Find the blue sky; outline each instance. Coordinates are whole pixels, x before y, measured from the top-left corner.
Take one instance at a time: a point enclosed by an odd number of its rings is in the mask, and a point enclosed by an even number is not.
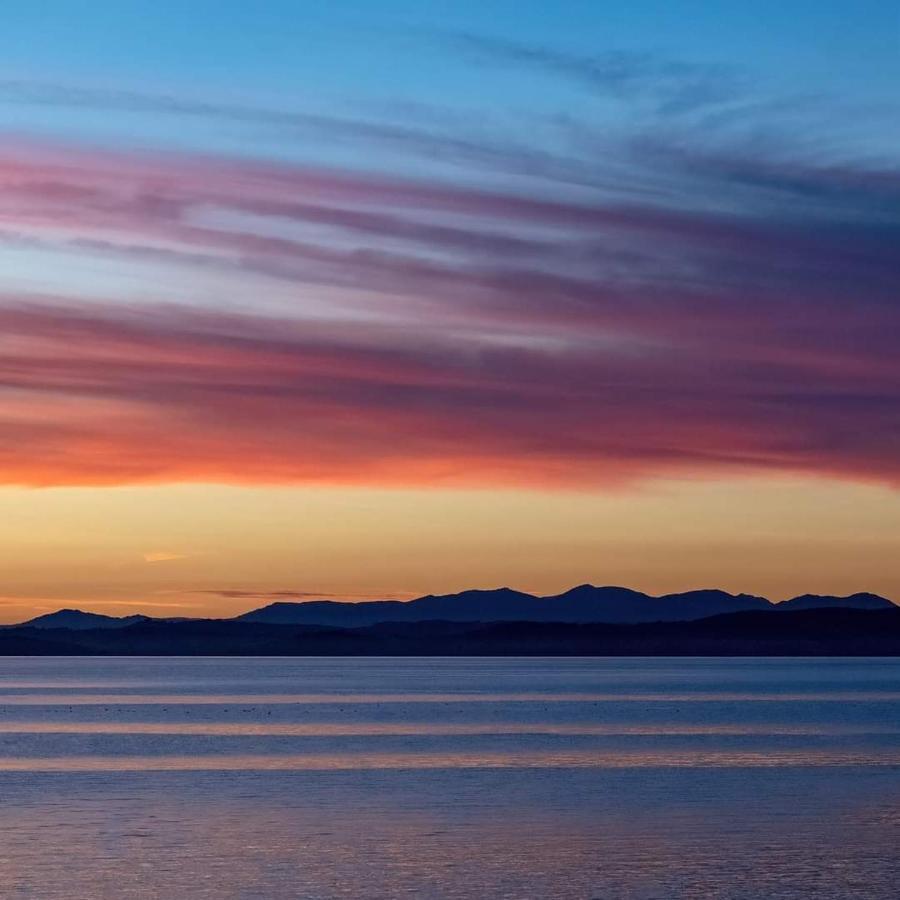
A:
[[[525,47],[545,47],[586,59],[598,54],[629,53],[685,63],[730,67],[755,98],[827,98],[839,105],[869,106],[894,100],[900,80],[900,15],[896,3],[780,2],[738,3],[627,3],[566,2],[554,5],[551,16],[545,2],[403,2],[308,4],[293,2],[111,2],[103,0],[88,3],[53,1],[5,4],[0,32],[0,74],[7,80],[20,79],[63,86],[174,95],[188,99],[254,104],[295,111],[391,117],[403,103],[420,105],[422,114],[492,115],[506,128],[517,112],[566,113],[613,125],[640,113],[630,108],[612,108],[590,90],[544,72],[487,63],[455,41],[461,35],[495,38]],[[145,116],[119,118],[82,110],[10,107],[0,109],[5,127],[170,143],[240,145],[235,136],[177,122],[148,123]]]

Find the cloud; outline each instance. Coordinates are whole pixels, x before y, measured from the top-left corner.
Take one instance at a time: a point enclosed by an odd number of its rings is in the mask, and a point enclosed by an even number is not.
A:
[[[82,602],[86,612],[92,607],[126,607],[172,609],[190,609],[201,608],[201,604],[186,602],[161,602],[150,600],[133,601],[123,600],[98,600],[90,599]],[[56,605],[51,608],[58,609],[58,604],[64,601],[56,601]],[[80,603],[83,601],[75,601]]]
[[[255,133],[262,129],[277,135],[281,144],[294,144],[362,146],[472,170],[482,170],[615,189],[617,181],[602,174],[595,165],[556,148],[529,145],[503,134],[487,138],[482,117],[473,116],[468,131],[459,128],[459,118],[444,110],[425,110],[407,105],[389,105],[369,111],[368,115],[331,115],[236,104],[207,99],[192,99],[137,91],[78,86],[22,79],[0,79],[0,103],[66,109],[76,113],[87,110],[206,121],[247,128]]]
[[[27,397],[25,408],[5,410],[4,428],[10,450],[0,447],[0,469],[8,481],[33,484],[211,480],[216,481],[386,483],[610,483],[663,472],[766,468],[801,470],[896,480],[898,371],[887,339],[884,350],[846,347],[829,331],[824,335],[836,346],[803,348],[797,338],[763,333],[761,347],[739,329],[722,330],[719,347],[689,340],[644,351],[575,345],[557,351],[498,346],[473,349],[468,341],[401,332],[349,335],[342,329],[313,331],[302,324],[168,309],[128,318],[113,310],[30,309],[0,315],[2,331],[30,348],[0,368],[0,384]]]
[[[144,561],[149,564],[186,559],[187,555],[174,553],[163,551],[154,551],[152,552],[146,552],[142,554]]]
[[[279,590],[263,589],[256,590],[216,589],[194,590],[189,593],[208,595],[229,599],[265,602],[288,601],[326,600],[341,602],[352,602],[378,600],[403,600],[412,599],[417,595],[413,593],[392,591],[376,593],[366,592],[345,592],[338,594],[324,592],[283,589]]]
[[[205,594],[232,599],[310,599],[314,598],[325,599],[332,599],[335,595],[328,593],[291,590],[287,589],[277,590],[257,590],[210,589],[211,590],[193,591],[193,593]]]
[[[0,297],[0,482],[33,485],[159,482],[303,483],[608,486],[664,475],[700,476],[733,471],[782,471],[900,482],[900,256],[900,168],[895,161],[816,155],[661,128],[629,137],[611,163],[585,138],[564,155],[538,144],[533,182],[397,175],[185,154],[129,153],[10,141],[0,155],[0,241],[9,251],[52,259],[51,274],[72,259],[92,260],[90,277],[70,278],[59,291],[7,289]],[[564,61],[545,52],[478,44],[480,49],[670,104],[712,73],[645,58]],[[514,147],[457,136],[470,149],[457,157],[521,173],[524,156]],[[122,293],[95,290],[95,273],[114,271]],[[185,114],[220,114],[210,107],[185,105]],[[561,159],[572,178],[560,189]],[[177,302],[155,299],[156,284]],[[133,102],[104,96],[78,102]]]
[[[450,38],[451,44],[483,63],[533,69],[574,82],[593,91],[624,101],[650,100],[657,112],[664,114],[681,114],[733,100],[746,92],[745,80],[734,67],[722,64],[697,63],[671,59],[656,53],[615,50],[609,50],[589,55],[582,55],[566,50],[520,43],[502,38],[463,33]]]

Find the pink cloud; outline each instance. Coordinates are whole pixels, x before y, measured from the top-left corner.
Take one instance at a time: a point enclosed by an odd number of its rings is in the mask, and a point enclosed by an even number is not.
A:
[[[87,253],[125,265],[151,260],[163,278],[179,278],[182,268],[231,274],[246,299],[239,313],[189,294],[178,305],[104,300],[75,283],[77,300],[18,293],[0,297],[0,481],[33,485],[179,481],[605,485],[668,473],[775,469],[898,482],[900,469],[900,367],[897,344],[900,273],[884,224],[846,172],[806,173],[826,180],[836,223],[848,202],[856,203],[857,221],[838,230],[830,220],[713,213],[706,208],[559,200],[375,176],[210,159],[13,148],[0,158],[0,225],[7,239],[28,238],[39,252]],[[277,309],[257,307],[275,284],[296,292],[339,291],[328,314],[313,316],[281,295]]]

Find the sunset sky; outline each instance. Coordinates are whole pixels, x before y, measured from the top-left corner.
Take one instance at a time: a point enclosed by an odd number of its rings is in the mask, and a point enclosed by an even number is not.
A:
[[[656,593],[711,586],[772,596],[870,590],[900,599],[900,13],[896,2],[580,2],[458,0],[317,3],[228,0],[51,0],[3,5],[0,31],[0,622],[68,606],[115,614],[230,615],[276,599],[403,597],[501,585],[550,594],[580,582],[624,584]]]

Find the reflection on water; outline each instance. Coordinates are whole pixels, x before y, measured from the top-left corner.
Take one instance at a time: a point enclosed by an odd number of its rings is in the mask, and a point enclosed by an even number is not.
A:
[[[628,703],[664,702],[675,703],[708,702],[843,702],[864,700],[885,701],[900,701],[900,692],[881,691],[778,693],[695,692],[691,693],[633,693],[623,692],[589,693],[546,692],[497,693],[488,691],[477,693],[444,693],[440,692],[392,693],[249,694],[199,693],[148,694],[137,691],[130,693],[70,693],[63,688],[55,692],[42,694],[29,692],[0,694],[0,705],[52,706],[89,705],[97,706],[122,705],[237,705],[406,704],[491,703]]]
[[[900,736],[900,725],[881,725],[857,726],[828,723],[812,726],[783,724],[765,725],[715,724],[677,724],[615,725],[572,723],[537,723],[523,724],[511,722],[472,724],[370,722],[355,724],[324,722],[303,723],[223,722],[188,723],[182,722],[149,722],[83,721],[79,722],[31,721],[0,721],[0,734],[110,734],[296,736],[335,736],[348,737],[378,735],[409,736],[428,735],[441,736],[464,735],[551,735],[644,736],[719,735],[723,736],[778,735],[886,734]]]
[[[435,769],[588,768],[758,767],[875,766],[900,767],[900,752],[872,757],[868,752],[807,750],[801,751],[731,752],[679,751],[594,752],[414,753],[383,752],[348,754],[215,754],[130,756],[126,755],[106,756],[78,755],[59,757],[0,757],[0,771],[64,772],[69,771],[326,771],[384,769],[409,770]]]
[[[900,824],[900,660],[857,660],[119,659],[0,659],[0,896],[46,898],[320,898],[343,897],[654,898],[894,898],[900,870],[895,856]]]

